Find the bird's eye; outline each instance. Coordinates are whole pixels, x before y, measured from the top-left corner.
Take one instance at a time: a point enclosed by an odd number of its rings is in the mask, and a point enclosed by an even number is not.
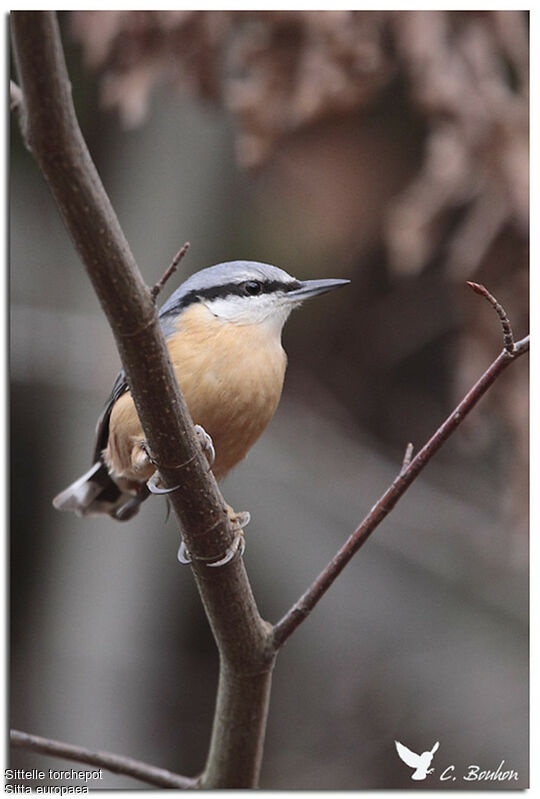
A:
[[[260,294],[261,290],[262,290],[262,286],[260,282],[255,280],[253,281],[249,281],[245,282],[244,287],[246,294],[250,296],[254,296]]]

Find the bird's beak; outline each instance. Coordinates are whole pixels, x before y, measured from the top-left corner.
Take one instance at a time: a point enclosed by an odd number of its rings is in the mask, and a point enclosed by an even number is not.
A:
[[[320,279],[314,280],[301,281],[299,288],[288,291],[286,297],[301,301],[330,291],[350,283],[350,280],[344,279]]]

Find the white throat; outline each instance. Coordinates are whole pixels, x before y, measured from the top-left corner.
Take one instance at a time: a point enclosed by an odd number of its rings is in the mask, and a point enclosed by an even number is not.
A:
[[[262,295],[257,297],[244,297],[232,296],[210,300],[200,300],[214,316],[224,321],[237,325],[259,325],[269,333],[280,337],[284,325],[295,305],[283,298]]]

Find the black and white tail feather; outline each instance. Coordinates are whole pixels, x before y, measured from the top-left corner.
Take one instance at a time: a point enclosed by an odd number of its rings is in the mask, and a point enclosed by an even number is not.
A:
[[[116,378],[111,394],[97,423],[94,462],[89,470],[53,499],[53,505],[56,509],[74,512],[79,517],[109,515],[117,520],[126,521],[132,518],[138,511],[141,503],[149,496],[149,491],[143,483],[134,490],[129,481],[118,478],[113,480],[102,458],[102,453],[106,446],[108,438],[110,415],[113,407],[118,398],[128,390],[125,374],[122,370]]]

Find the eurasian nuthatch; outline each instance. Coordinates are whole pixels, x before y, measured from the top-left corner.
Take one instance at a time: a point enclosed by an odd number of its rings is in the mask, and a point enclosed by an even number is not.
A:
[[[177,379],[194,422],[210,435],[215,452],[212,472],[219,481],[244,457],[272,418],[280,399],[287,360],[281,342],[281,330],[291,311],[305,300],[347,284],[348,280],[328,279],[299,281],[277,267],[257,262],[237,261],[215,265],[195,273],[176,290],[160,310],[159,317]],[[97,425],[95,449],[92,468],[53,500],[56,509],[75,511],[79,516],[107,514],[118,520],[130,519],[150,493],[147,482],[155,479],[155,467],[147,455],[144,436],[124,374],[120,372]]]

